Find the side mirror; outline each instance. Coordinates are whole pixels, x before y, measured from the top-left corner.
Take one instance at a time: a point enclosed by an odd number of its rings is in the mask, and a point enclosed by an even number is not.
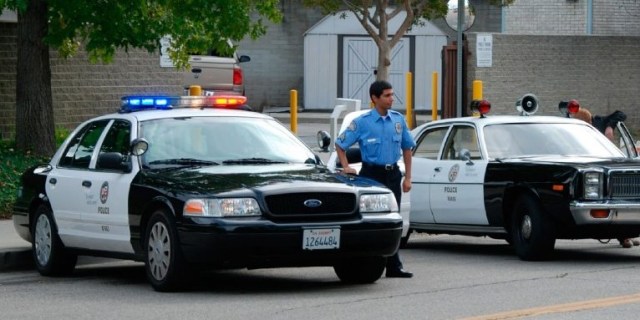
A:
[[[101,153],[98,157],[97,161],[97,165],[96,165],[98,169],[105,169],[122,171],[129,174],[132,170],[131,162],[126,159],[123,155],[117,152],[108,152],[106,153]]]
[[[467,161],[466,165],[472,165],[473,163],[471,160],[471,155],[469,150],[465,148],[464,148],[460,150],[459,155],[460,160]]]

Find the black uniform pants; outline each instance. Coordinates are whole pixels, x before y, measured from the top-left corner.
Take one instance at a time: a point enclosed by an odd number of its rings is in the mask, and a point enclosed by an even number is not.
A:
[[[363,164],[358,176],[366,177],[381,183],[392,191],[396,199],[399,209],[400,207],[402,192],[401,190],[402,174],[396,164],[389,166],[381,166],[364,163]],[[387,270],[396,270],[403,268],[399,255],[397,250],[393,256],[388,257],[386,266]]]

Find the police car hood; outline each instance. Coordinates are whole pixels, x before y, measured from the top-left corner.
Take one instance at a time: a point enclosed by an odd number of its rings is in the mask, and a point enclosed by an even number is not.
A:
[[[514,157],[510,158],[496,159],[498,162],[507,163],[527,163],[550,164],[585,166],[599,166],[613,168],[621,168],[632,167],[640,169],[640,159],[636,158],[627,158],[623,157],[607,158],[584,156],[564,155],[533,155],[531,156]]]
[[[198,194],[207,195],[230,192],[245,192],[249,190],[264,192],[282,193],[287,192],[355,192],[357,188],[366,188],[376,192],[388,192],[381,184],[369,179],[332,173],[326,167],[309,164],[272,164],[262,165],[224,165],[200,167],[190,167],[168,170],[147,171],[144,175],[147,182],[162,189],[179,193],[184,192],[191,194]]]

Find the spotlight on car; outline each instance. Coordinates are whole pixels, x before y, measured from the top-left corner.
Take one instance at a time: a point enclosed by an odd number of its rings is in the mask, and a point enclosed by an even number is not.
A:
[[[322,152],[328,152],[328,149],[331,142],[331,138],[328,132],[323,130],[317,132],[317,141],[318,145]]]

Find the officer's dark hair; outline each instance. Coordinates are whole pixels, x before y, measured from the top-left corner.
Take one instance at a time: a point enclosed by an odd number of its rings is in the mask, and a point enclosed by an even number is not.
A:
[[[392,89],[392,85],[388,82],[383,80],[377,80],[371,84],[369,91],[370,97],[374,96],[378,98],[382,95],[383,91],[388,89]]]

